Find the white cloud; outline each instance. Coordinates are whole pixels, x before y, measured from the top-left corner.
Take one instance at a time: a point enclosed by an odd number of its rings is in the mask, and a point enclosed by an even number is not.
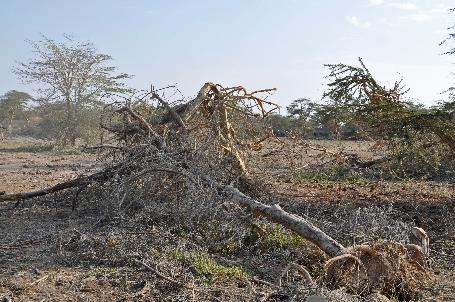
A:
[[[436,30],[433,32],[437,35],[447,36],[448,34],[448,30],[446,29],[439,29],[437,30]]]
[[[370,6],[380,5],[384,3],[384,0],[370,0],[368,1]]]
[[[371,26],[371,23],[367,21],[363,21],[358,18],[359,17],[353,16],[345,16],[345,20],[352,25],[358,27],[363,28],[367,28]]]
[[[359,19],[357,17],[353,16],[346,16],[345,19],[351,24],[355,25],[355,26],[359,25]]]
[[[383,17],[379,19],[379,21],[380,23],[385,25],[389,27],[394,27],[397,25],[394,23],[390,22],[388,18]]]
[[[416,8],[418,7],[414,4],[410,2],[394,2],[387,4],[387,6],[395,8],[402,10],[407,10],[409,11],[418,9]]]
[[[401,17],[401,19],[406,20],[408,20],[418,22],[423,22],[428,21],[432,19],[432,16],[426,13],[422,13],[424,12],[420,13],[406,15]]]
[[[430,13],[439,14],[449,14],[449,8],[447,7],[436,7],[429,10]]]

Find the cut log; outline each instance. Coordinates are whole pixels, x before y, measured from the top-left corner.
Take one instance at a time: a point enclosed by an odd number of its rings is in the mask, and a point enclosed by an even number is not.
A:
[[[231,196],[235,200],[252,211],[295,232],[304,238],[310,241],[316,245],[330,256],[335,257],[346,253],[346,248],[305,219],[297,215],[291,214],[283,210],[278,204],[272,205],[267,205],[255,200],[248,196],[247,196],[231,185],[224,186],[223,191]]]

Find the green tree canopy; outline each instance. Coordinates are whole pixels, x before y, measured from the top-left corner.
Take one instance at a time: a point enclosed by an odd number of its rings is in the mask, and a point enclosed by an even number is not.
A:
[[[11,127],[14,119],[19,118],[26,118],[27,105],[33,100],[32,96],[27,93],[14,90],[10,90],[2,96],[0,98],[0,120],[4,127],[9,128]]]

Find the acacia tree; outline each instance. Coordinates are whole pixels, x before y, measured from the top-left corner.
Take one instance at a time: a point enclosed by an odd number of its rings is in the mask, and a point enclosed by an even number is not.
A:
[[[27,120],[27,116],[26,112],[28,103],[34,99],[28,93],[12,90],[6,93],[0,97],[0,120],[3,127],[10,131],[13,125],[13,121],[17,118],[21,118]]]
[[[297,117],[298,119],[302,119],[306,121],[310,119],[315,110],[317,106],[317,104],[306,98],[302,98],[300,99],[294,100],[290,105],[286,107],[286,109],[290,117]]]
[[[18,63],[13,71],[25,84],[38,84],[38,92],[46,99],[52,102],[61,102],[65,104],[66,117],[61,139],[63,144],[69,144],[74,145],[78,136],[78,129],[83,126],[80,122],[82,109],[89,108],[110,95],[116,93],[125,93],[131,91],[122,81],[132,76],[124,73],[117,73],[117,68],[107,65],[113,57],[98,52],[91,42],[79,42],[70,37],[65,35],[64,42],[57,42],[44,36],[38,41],[29,41],[34,53],[35,57],[27,62]]]
[[[306,98],[301,98],[296,100],[295,100],[288,106],[286,108],[288,115],[292,120],[293,128],[301,134],[306,135],[310,134],[311,136],[315,126],[313,119],[314,115],[318,108],[318,104]]]
[[[414,133],[431,133],[437,137],[439,141],[455,152],[455,126],[450,108],[444,103],[429,109],[409,102],[404,96],[407,91],[401,81],[396,81],[393,87],[387,88],[379,84],[372,75],[361,59],[359,59],[360,67],[351,66],[343,64],[334,64],[326,65],[330,71],[328,77],[331,81],[328,85],[329,89],[324,96],[334,101],[335,106],[347,108],[351,119],[368,129],[373,136],[387,139],[402,138],[408,138]]]

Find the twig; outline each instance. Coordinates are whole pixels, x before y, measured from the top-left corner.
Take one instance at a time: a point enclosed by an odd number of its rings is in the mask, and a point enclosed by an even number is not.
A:
[[[271,287],[275,288],[278,287],[278,286],[270,282],[260,279],[255,276],[252,279],[254,282],[265,285]]]
[[[124,148],[120,146],[108,144],[98,144],[100,145],[90,146],[84,146],[81,148],[83,152],[84,151],[89,151],[101,149],[113,149],[124,150]]]
[[[48,274],[44,276],[29,284],[32,285],[30,286],[37,284],[42,281],[46,280],[49,276],[49,274]]]
[[[140,265],[147,269],[148,271],[152,272],[159,277],[166,280],[170,282],[178,285],[183,287],[187,287],[186,285],[182,283],[164,275],[155,269],[151,267],[144,262],[139,260],[134,260],[135,263]]]

